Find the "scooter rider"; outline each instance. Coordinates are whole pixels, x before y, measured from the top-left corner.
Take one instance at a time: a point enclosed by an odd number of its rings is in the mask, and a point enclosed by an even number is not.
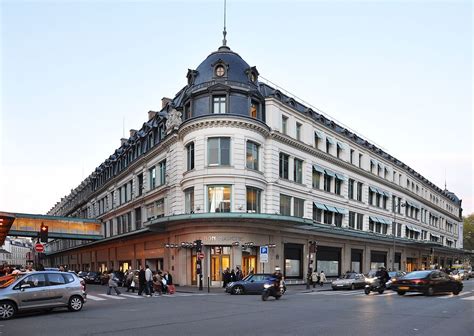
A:
[[[383,266],[378,269],[380,270],[376,272],[376,277],[380,278],[381,286],[384,287],[385,287],[386,282],[389,281],[390,277],[388,273],[385,268]]]
[[[275,267],[275,271],[272,276],[275,280],[275,287],[279,290],[282,278],[281,270],[279,266]]]

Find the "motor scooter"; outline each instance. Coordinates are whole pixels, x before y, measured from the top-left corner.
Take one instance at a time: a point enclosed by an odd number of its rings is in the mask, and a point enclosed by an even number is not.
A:
[[[364,292],[367,296],[368,295],[373,291],[374,292],[378,292],[379,294],[383,294],[386,288],[385,283],[380,279],[382,278],[379,277],[369,280],[369,283],[365,285]]]
[[[277,300],[279,300],[283,294],[282,289],[282,285],[281,283],[278,287],[276,279],[271,279],[273,280],[270,280],[264,284],[264,288],[261,295],[262,301],[267,301],[267,299],[271,296],[272,296]]]

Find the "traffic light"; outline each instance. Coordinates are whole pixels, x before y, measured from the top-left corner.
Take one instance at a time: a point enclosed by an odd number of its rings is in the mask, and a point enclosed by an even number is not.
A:
[[[48,226],[47,226],[42,223],[40,227],[39,237],[41,242],[46,243],[48,242]]]
[[[196,243],[196,250],[197,252],[201,252],[202,250],[202,240],[197,240],[195,241]]]

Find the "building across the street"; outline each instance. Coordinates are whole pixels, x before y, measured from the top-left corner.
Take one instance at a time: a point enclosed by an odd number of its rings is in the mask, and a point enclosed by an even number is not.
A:
[[[102,220],[104,239],[94,242],[52,241],[48,247],[49,262],[53,265],[63,264],[72,269],[87,270],[135,269],[147,263],[153,270],[163,269],[172,272],[177,285],[197,284],[195,240],[202,240],[204,257],[202,264],[204,279],[214,285],[221,285],[223,269],[240,267],[244,273],[271,271],[279,265],[287,279],[304,280],[310,266],[333,277],[348,271],[367,272],[380,266],[408,271],[432,267],[447,267],[462,256],[462,202],[454,193],[438,187],[407,165],[315,109],[305,105],[284,91],[261,80],[257,69],[228,47],[224,41],[223,45],[209,55],[196,69],[187,71],[187,84],[171,99],[163,98],[161,111],[148,111],[148,119],[139,130],[130,130],[130,135],[96,170],[49,211],[49,215],[95,218]],[[268,255],[260,255],[260,247],[268,246]],[[309,248],[315,240],[316,252]]]
[[[10,265],[15,266],[22,267],[26,266],[28,262],[31,262],[33,255],[33,246],[31,240],[27,238],[16,238],[6,237],[4,244],[0,248],[0,265]]]

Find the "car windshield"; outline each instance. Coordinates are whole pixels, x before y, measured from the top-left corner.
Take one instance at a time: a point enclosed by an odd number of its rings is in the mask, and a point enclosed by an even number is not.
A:
[[[408,274],[403,277],[405,279],[422,279],[427,277],[431,272],[432,271],[416,271]]]
[[[15,280],[19,278],[24,276],[24,274],[20,275],[15,275],[12,274],[8,275],[0,277],[0,288],[5,288],[12,284]]]
[[[342,278],[347,279],[356,279],[356,275],[358,274],[355,273],[348,273]]]
[[[389,276],[392,277],[396,277],[397,276],[397,272],[389,272]]]

